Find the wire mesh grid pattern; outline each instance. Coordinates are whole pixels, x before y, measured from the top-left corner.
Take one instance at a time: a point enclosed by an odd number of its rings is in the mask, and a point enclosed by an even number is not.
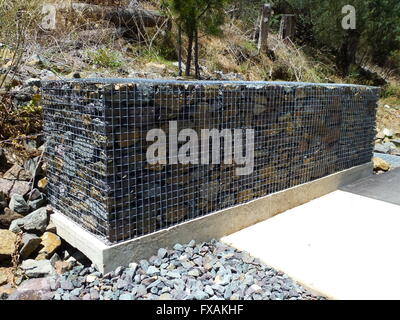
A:
[[[266,82],[191,82],[123,79],[87,79],[44,82],[42,87],[45,127],[47,138],[46,158],[48,162],[49,198],[56,209],[108,243],[116,243],[154,232],[213,212],[240,204],[358,165],[371,161],[375,131],[375,119],[378,88],[361,86]],[[226,151],[236,150],[231,141],[222,135],[215,141],[201,136],[205,129],[241,133],[242,147],[237,153],[244,155],[250,150],[254,150],[253,159],[254,165],[250,174],[238,175],[236,170],[244,164],[224,162]],[[182,163],[172,155],[171,142],[180,150],[188,142],[179,135],[185,128],[196,134],[201,147],[184,151],[193,159],[200,159],[206,149],[200,148],[209,144],[209,158],[217,157],[221,161]],[[151,129],[162,129],[168,144],[165,162],[151,164],[145,154],[154,142],[145,138]],[[254,130],[254,140],[250,142],[246,139],[246,129]]]

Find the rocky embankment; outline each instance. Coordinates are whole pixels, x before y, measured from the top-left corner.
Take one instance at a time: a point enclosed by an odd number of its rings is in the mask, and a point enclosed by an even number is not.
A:
[[[391,129],[385,128],[378,131],[377,135],[376,135],[374,151],[377,154],[381,154],[381,157],[378,156],[373,158],[374,170],[378,173],[388,172],[391,168],[391,164],[383,159],[385,157],[384,155],[400,156],[400,132]]]
[[[49,219],[52,211],[48,204],[46,193],[47,182],[46,175],[47,168],[42,159],[43,144],[39,137],[25,142],[24,152],[19,152],[11,148],[4,148],[0,149],[0,247],[0,295],[6,296],[25,280],[32,277],[41,277],[53,274],[62,269],[65,262],[75,260],[74,255],[81,259],[82,255],[61,241]]]

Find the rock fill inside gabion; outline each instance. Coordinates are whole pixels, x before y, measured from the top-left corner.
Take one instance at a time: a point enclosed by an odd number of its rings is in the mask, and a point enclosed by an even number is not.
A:
[[[375,131],[375,118],[379,89],[372,87],[344,85],[270,82],[248,82],[147,80],[127,79],[80,79],[44,82],[42,87],[45,127],[47,137],[46,158],[48,162],[49,198],[53,207],[108,243],[115,243],[151,233],[223,209],[237,205],[371,161]],[[184,129],[190,129],[201,137],[202,130],[253,130],[254,136],[251,145],[245,145],[246,150],[252,147],[254,164],[250,174],[237,175],[238,163],[164,163],[153,164],[148,161],[147,152],[151,144],[146,138],[151,129],[160,129],[171,138],[171,121],[175,124],[179,133]],[[225,139],[221,136],[219,152],[223,160]],[[175,138],[178,148],[186,143]]]

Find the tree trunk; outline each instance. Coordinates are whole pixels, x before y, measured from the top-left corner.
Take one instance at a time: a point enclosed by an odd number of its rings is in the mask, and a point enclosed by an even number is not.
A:
[[[193,49],[193,44],[194,32],[192,31],[191,30],[188,34],[188,46],[187,53],[186,70],[186,76],[190,76],[191,70],[192,53]]]
[[[349,29],[343,41],[337,56],[337,64],[339,71],[342,76],[346,76],[349,74],[350,66],[356,62],[356,55],[360,36],[357,30]]]
[[[261,8],[261,14],[259,23],[259,29],[258,48],[258,52],[267,52],[268,48],[268,44],[267,39],[268,41],[269,24],[269,20],[272,13],[272,9],[270,4],[264,4]]]
[[[194,52],[195,66],[195,71],[196,79],[200,79],[200,74],[199,57],[199,51],[198,34],[198,30],[196,29],[194,34],[195,48]]]
[[[280,28],[280,38],[284,40],[288,39],[293,40],[296,32],[296,15],[286,14],[282,16],[282,18]]]
[[[179,76],[182,76],[182,28],[180,24],[178,26],[178,62]]]

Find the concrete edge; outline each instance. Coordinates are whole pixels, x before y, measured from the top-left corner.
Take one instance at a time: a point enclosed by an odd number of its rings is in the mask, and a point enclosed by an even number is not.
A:
[[[60,237],[66,241],[72,246],[80,250],[84,254],[101,270],[101,266],[103,265],[103,253],[108,247],[108,246],[91,233],[85,230],[80,226],[56,210],[53,210],[53,214],[50,215],[50,219],[52,223],[56,226],[57,233]]]
[[[160,247],[167,248],[177,243],[187,243],[193,239],[199,242],[208,241],[212,239],[218,239],[270,218],[278,214],[336,190],[340,187],[372,174],[373,170],[372,163],[367,163],[300,185],[257,199],[247,203],[223,210],[147,235],[115,245],[108,246],[78,225],[58,212],[54,213],[51,218],[57,229],[58,234],[65,240],[85,254],[97,267],[103,273],[109,272],[120,266],[126,266],[131,262],[149,258],[156,253]]]

